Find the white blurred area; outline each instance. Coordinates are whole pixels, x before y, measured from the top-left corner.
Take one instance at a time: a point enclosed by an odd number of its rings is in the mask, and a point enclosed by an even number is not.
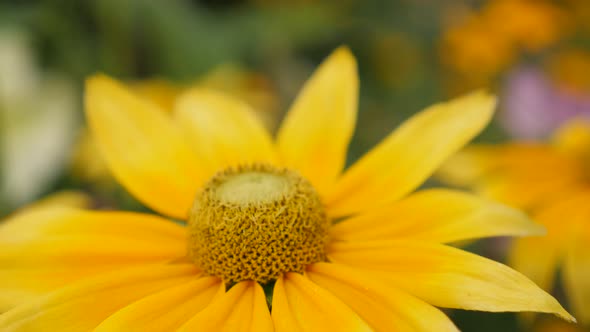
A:
[[[0,205],[5,208],[12,209],[32,201],[45,191],[55,182],[65,166],[74,138],[75,130],[79,123],[77,92],[74,84],[66,78],[55,73],[43,72],[38,66],[27,35],[20,31],[0,28]]]

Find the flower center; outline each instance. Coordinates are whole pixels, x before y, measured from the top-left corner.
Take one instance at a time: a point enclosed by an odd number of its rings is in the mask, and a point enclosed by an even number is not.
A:
[[[325,248],[328,239],[327,232],[330,224],[317,193],[310,183],[296,172],[286,169],[280,169],[265,165],[253,165],[227,169],[215,175],[205,186],[195,200],[189,219],[189,257],[208,274],[218,276],[229,284],[245,280],[253,280],[263,284],[276,279],[285,272],[302,272],[307,264],[325,260]]]

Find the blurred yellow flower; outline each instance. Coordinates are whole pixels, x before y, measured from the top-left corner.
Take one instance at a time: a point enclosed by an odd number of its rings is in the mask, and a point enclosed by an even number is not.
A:
[[[547,237],[520,239],[516,240],[510,256],[510,265],[528,276],[546,290],[551,290],[555,282],[556,269],[561,265],[564,286],[574,312],[580,321],[590,324],[590,219],[590,185],[588,181],[590,173],[590,123],[578,119],[569,123],[556,132],[552,140],[546,143],[519,142],[496,145],[475,145],[467,148],[451,159],[440,171],[441,178],[450,183],[462,186],[469,186],[486,196],[528,211],[536,221],[546,226],[548,232]]]
[[[590,52],[580,49],[566,49],[556,54],[550,58],[548,65],[549,72],[560,88],[574,94],[587,96],[590,92]]]
[[[488,2],[486,7],[482,12],[482,18],[488,25],[492,26],[510,42],[529,51],[537,51],[547,47],[559,40],[567,31],[567,19],[566,12],[561,8],[550,1],[526,0],[496,0]]]
[[[193,84],[193,86],[218,90],[239,98],[250,104],[257,115],[268,129],[272,129],[276,124],[278,116],[278,95],[266,77],[260,74],[247,71],[233,65],[224,65],[215,69]],[[100,156],[95,143],[88,132],[84,130],[80,134],[72,155],[71,166],[71,174],[77,179],[97,187],[109,188],[115,185],[107,166]],[[159,79],[129,83],[130,88],[141,97],[154,103],[165,113],[172,114],[177,97],[190,88]]]
[[[515,62],[522,52],[537,52],[552,45],[567,33],[568,29],[567,15],[565,10],[549,1],[517,0],[496,0],[486,2],[479,12],[470,12],[457,19],[452,19],[442,37],[440,47],[441,61],[467,81],[467,86],[478,86],[486,83],[497,74]]]
[[[460,192],[436,188],[413,193],[444,160],[480,132],[492,116],[496,98],[481,92],[435,105],[412,117],[344,173],[347,148],[355,127],[358,99],[357,62],[347,48],[338,48],[312,75],[291,107],[274,142],[245,102],[199,86],[183,92],[171,117],[118,82],[100,75],[87,80],[86,115],[98,146],[117,179],[140,200],[163,215],[188,222],[185,226],[153,214],[94,211],[60,208],[36,209],[18,214],[0,226],[0,260],[5,269],[0,280],[0,307],[10,310],[0,316],[0,330],[117,331],[274,331],[458,331],[448,317],[434,306],[489,311],[546,311],[573,320],[557,301],[519,273],[503,265],[445,244],[459,240],[504,235],[535,235],[545,231],[516,210]]]
[[[441,58],[442,62],[460,73],[469,74],[477,78],[482,77],[487,78],[504,68],[513,61],[517,50],[512,43],[507,40],[504,35],[488,24],[475,16],[468,18],[462,25],[449,28],[443,37],[441,48]]]

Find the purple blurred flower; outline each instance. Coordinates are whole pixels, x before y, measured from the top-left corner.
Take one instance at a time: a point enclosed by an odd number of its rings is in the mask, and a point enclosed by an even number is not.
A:
[[[584,117],[590,119],[590,95],[583,95],[579,93],[574,93],[563,88],[550,81],[540,70],[528,66],[517,70],[509,75],[502,94],[502,111],[500,115],[500,123],[512,137],[522,139],[537,139],[547,137],[558,127],[569,120],[576,117]]]

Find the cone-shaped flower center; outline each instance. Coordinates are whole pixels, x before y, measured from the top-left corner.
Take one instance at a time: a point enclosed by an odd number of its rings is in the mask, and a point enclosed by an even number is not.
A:
[[[302,272],[307,264],[325,260],[325,248],[327,241],[327,232],[330,224],[316,191],[308,181],[295,172],[264,165],[255,165],[228,169],[217,174],[209,181],[196,199],[189,218],[189,257],[206,273],[220,277],[229,284],[244,280],[254,280],[262,284],[276,279],[284,272]]]

